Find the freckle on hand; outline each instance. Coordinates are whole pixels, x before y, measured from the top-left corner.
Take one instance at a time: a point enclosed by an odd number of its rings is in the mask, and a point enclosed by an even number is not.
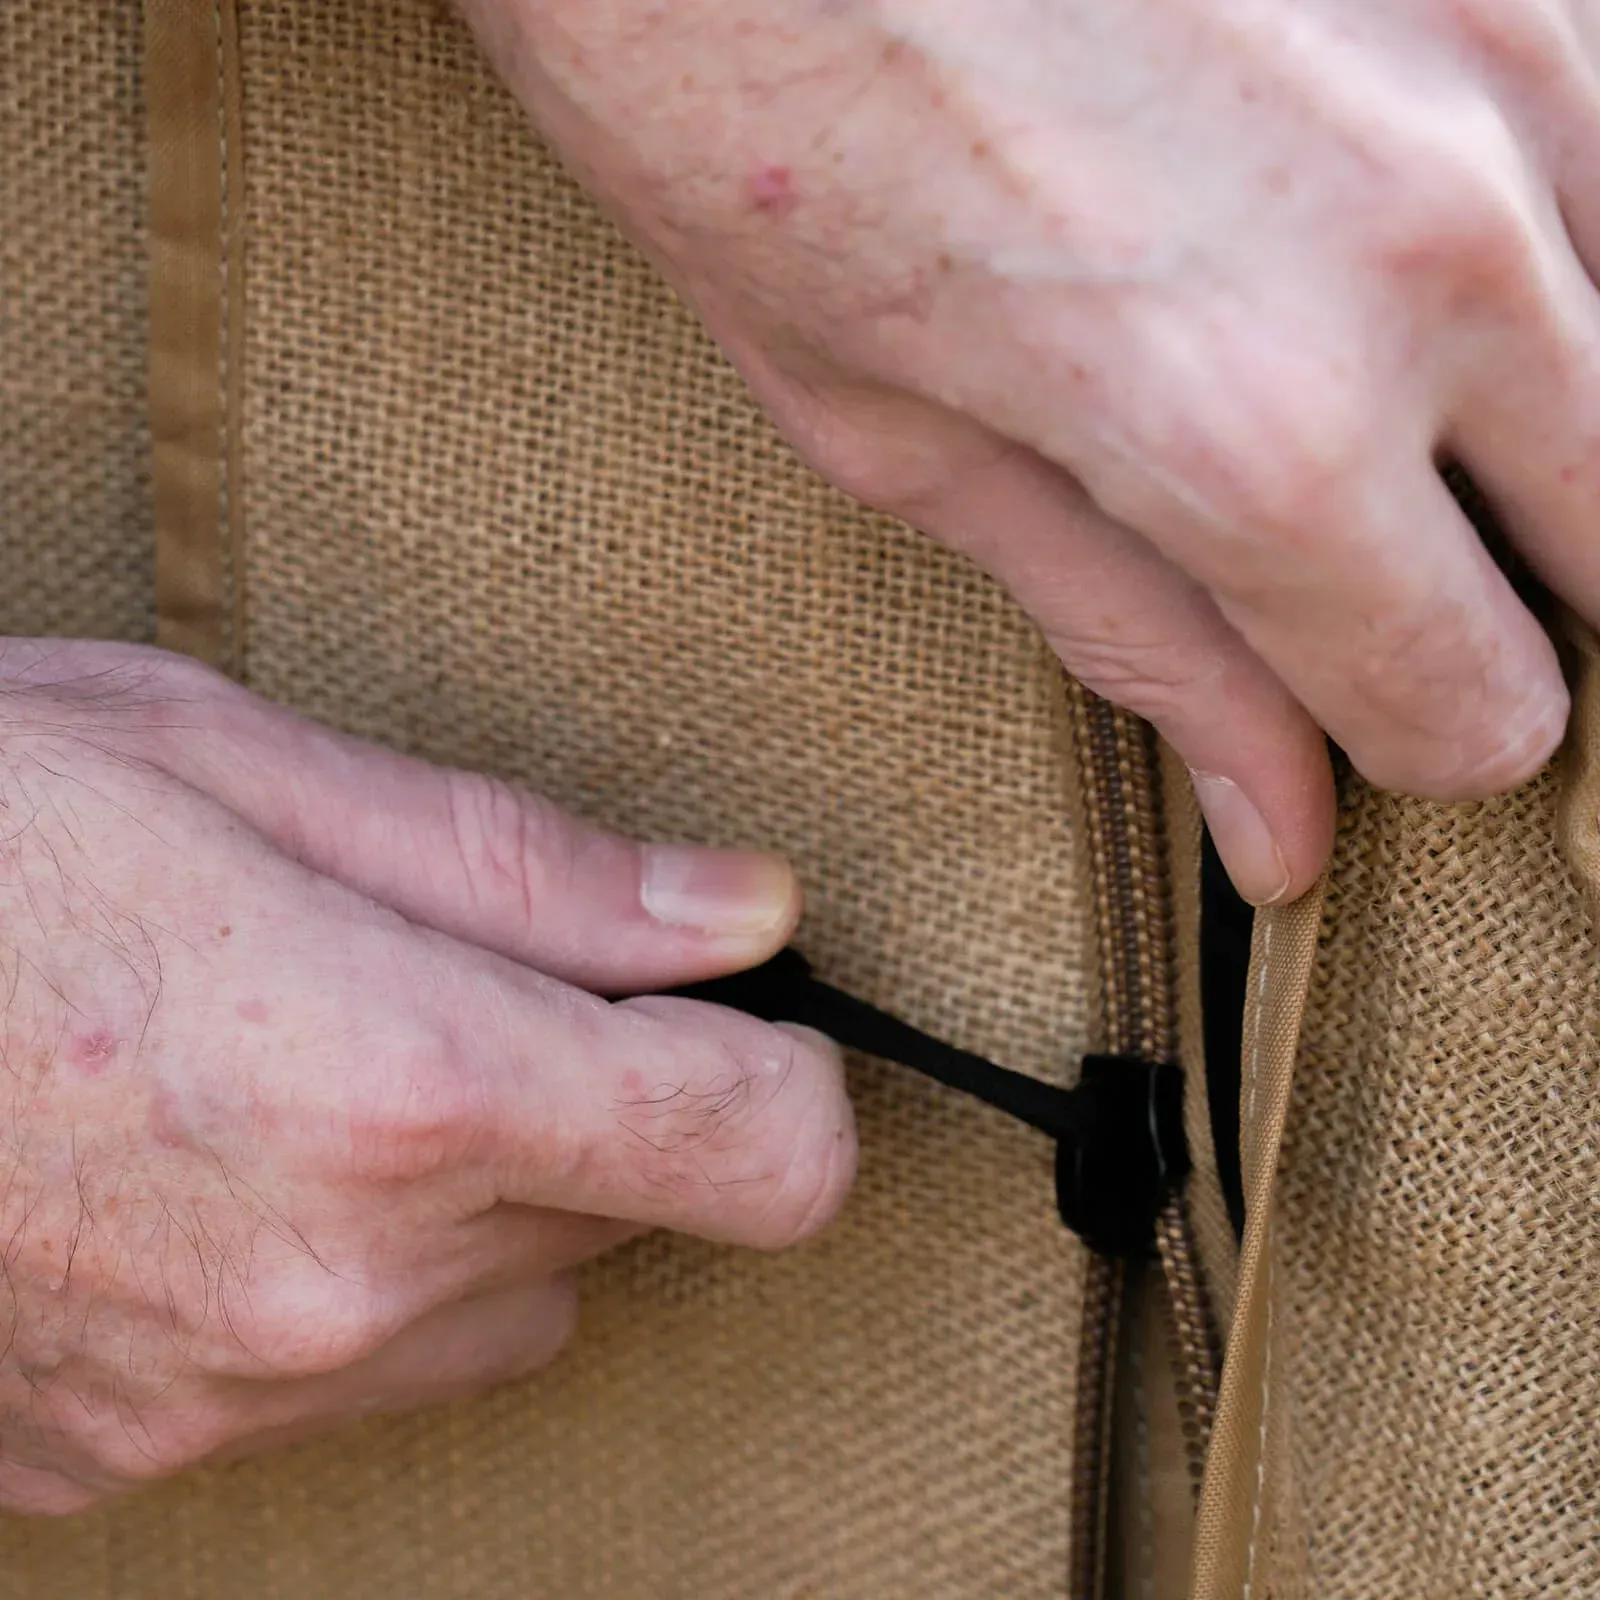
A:
[[[265,1003],[258,998],[238,1002],[236,1009],[238,1016],[246,1022],[261,1025],[268,1023],[270,1013]]]

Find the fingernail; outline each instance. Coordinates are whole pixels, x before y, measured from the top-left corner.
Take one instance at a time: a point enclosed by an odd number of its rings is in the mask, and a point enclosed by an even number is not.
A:
[[[1237,785],[1224,777],[1190,771],[1196,795],[1220,857],[1241,897],[1255,906],[1275,904],[1288,890],[1290,875],[1284,859],[1259,811]]]
[[[653,845],[644,847],[640,891],[641,904],[652,918],[666,925],[695,929],[719,936],[746,936],[770,932],[792,916],[798,890],[791,868],[781,858],[749,852],[724,851],[681,845]]]

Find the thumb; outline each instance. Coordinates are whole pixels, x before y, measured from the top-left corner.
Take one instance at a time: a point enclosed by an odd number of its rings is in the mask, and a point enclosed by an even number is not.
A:
[[[233,809],[290,856],[412,920],[594,992],[668,987],[759,963],[785,944],[799,918],[800,890],[790,866],[770,855],[675,844],[640,844],[581,821],[536,795],[482,774],[434,766],[345,736],[226,685],[210,715],[164,753],[171,770]]]

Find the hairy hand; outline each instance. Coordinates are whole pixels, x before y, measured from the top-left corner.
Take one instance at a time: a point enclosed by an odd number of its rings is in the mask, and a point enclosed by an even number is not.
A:
[[[1600,258],[1600,11],[1591,0],[1142,0],[463,0],[492,55],[547,133],[697,308],[791,440],[827,477],[967,552],[1009,585],[1080,679],[1154,721],[1185,758],[1236,882],[1257,902],[1305,888],[1329,847],[1332,799],[1323,728],[1374,782],[1447,799],[1482,795],[1529,775],[1560,739],[1567,704],[1554,653],[1443,487],[1436,463],[1455,457],[1491,496],[1526,558],[1579,612],[1600,623],[1600,318],[1590,270]]]
[[[583,991],[665,987],[759,961],[785,941],[798,911],[793,876],[770,858],[627,843],[497,782],[400,758],[288,716],[192,664],[134,648],[4,642],[0,658],[0,1504],[57,1513],[222,1452],[247,1449],[373,1409],[417,1405],[523,1372],[556,1352],[575,1316],[570,1267],[634,1232],[659,1226],[764,1248],[799,1241],[838,1209],[854,1170],[854,1129],[837,1059],[825,1040],[670,998],[609,1003]]]

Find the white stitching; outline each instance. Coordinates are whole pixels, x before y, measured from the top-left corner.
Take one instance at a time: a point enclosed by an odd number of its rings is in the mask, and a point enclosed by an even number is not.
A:
[[[1242,1599],[1251,1600],[1264,1495],[1273,1326],[1272,1277],[1272,1255],[1270,1245],[1270,1223],[1263,1222],[1261,1243],[1266,1265],[1264,1291],[1266,1298],[1265,1346],[1259,1404],[1258,1458]],[[1269,912],[1264,922],[1259,978],[1257,988],[1249,1077],[1249,1092],[1246,1121],[1252,1129],[1256,1124],[1256,1109],[1264,1009],[1275,920]]]

